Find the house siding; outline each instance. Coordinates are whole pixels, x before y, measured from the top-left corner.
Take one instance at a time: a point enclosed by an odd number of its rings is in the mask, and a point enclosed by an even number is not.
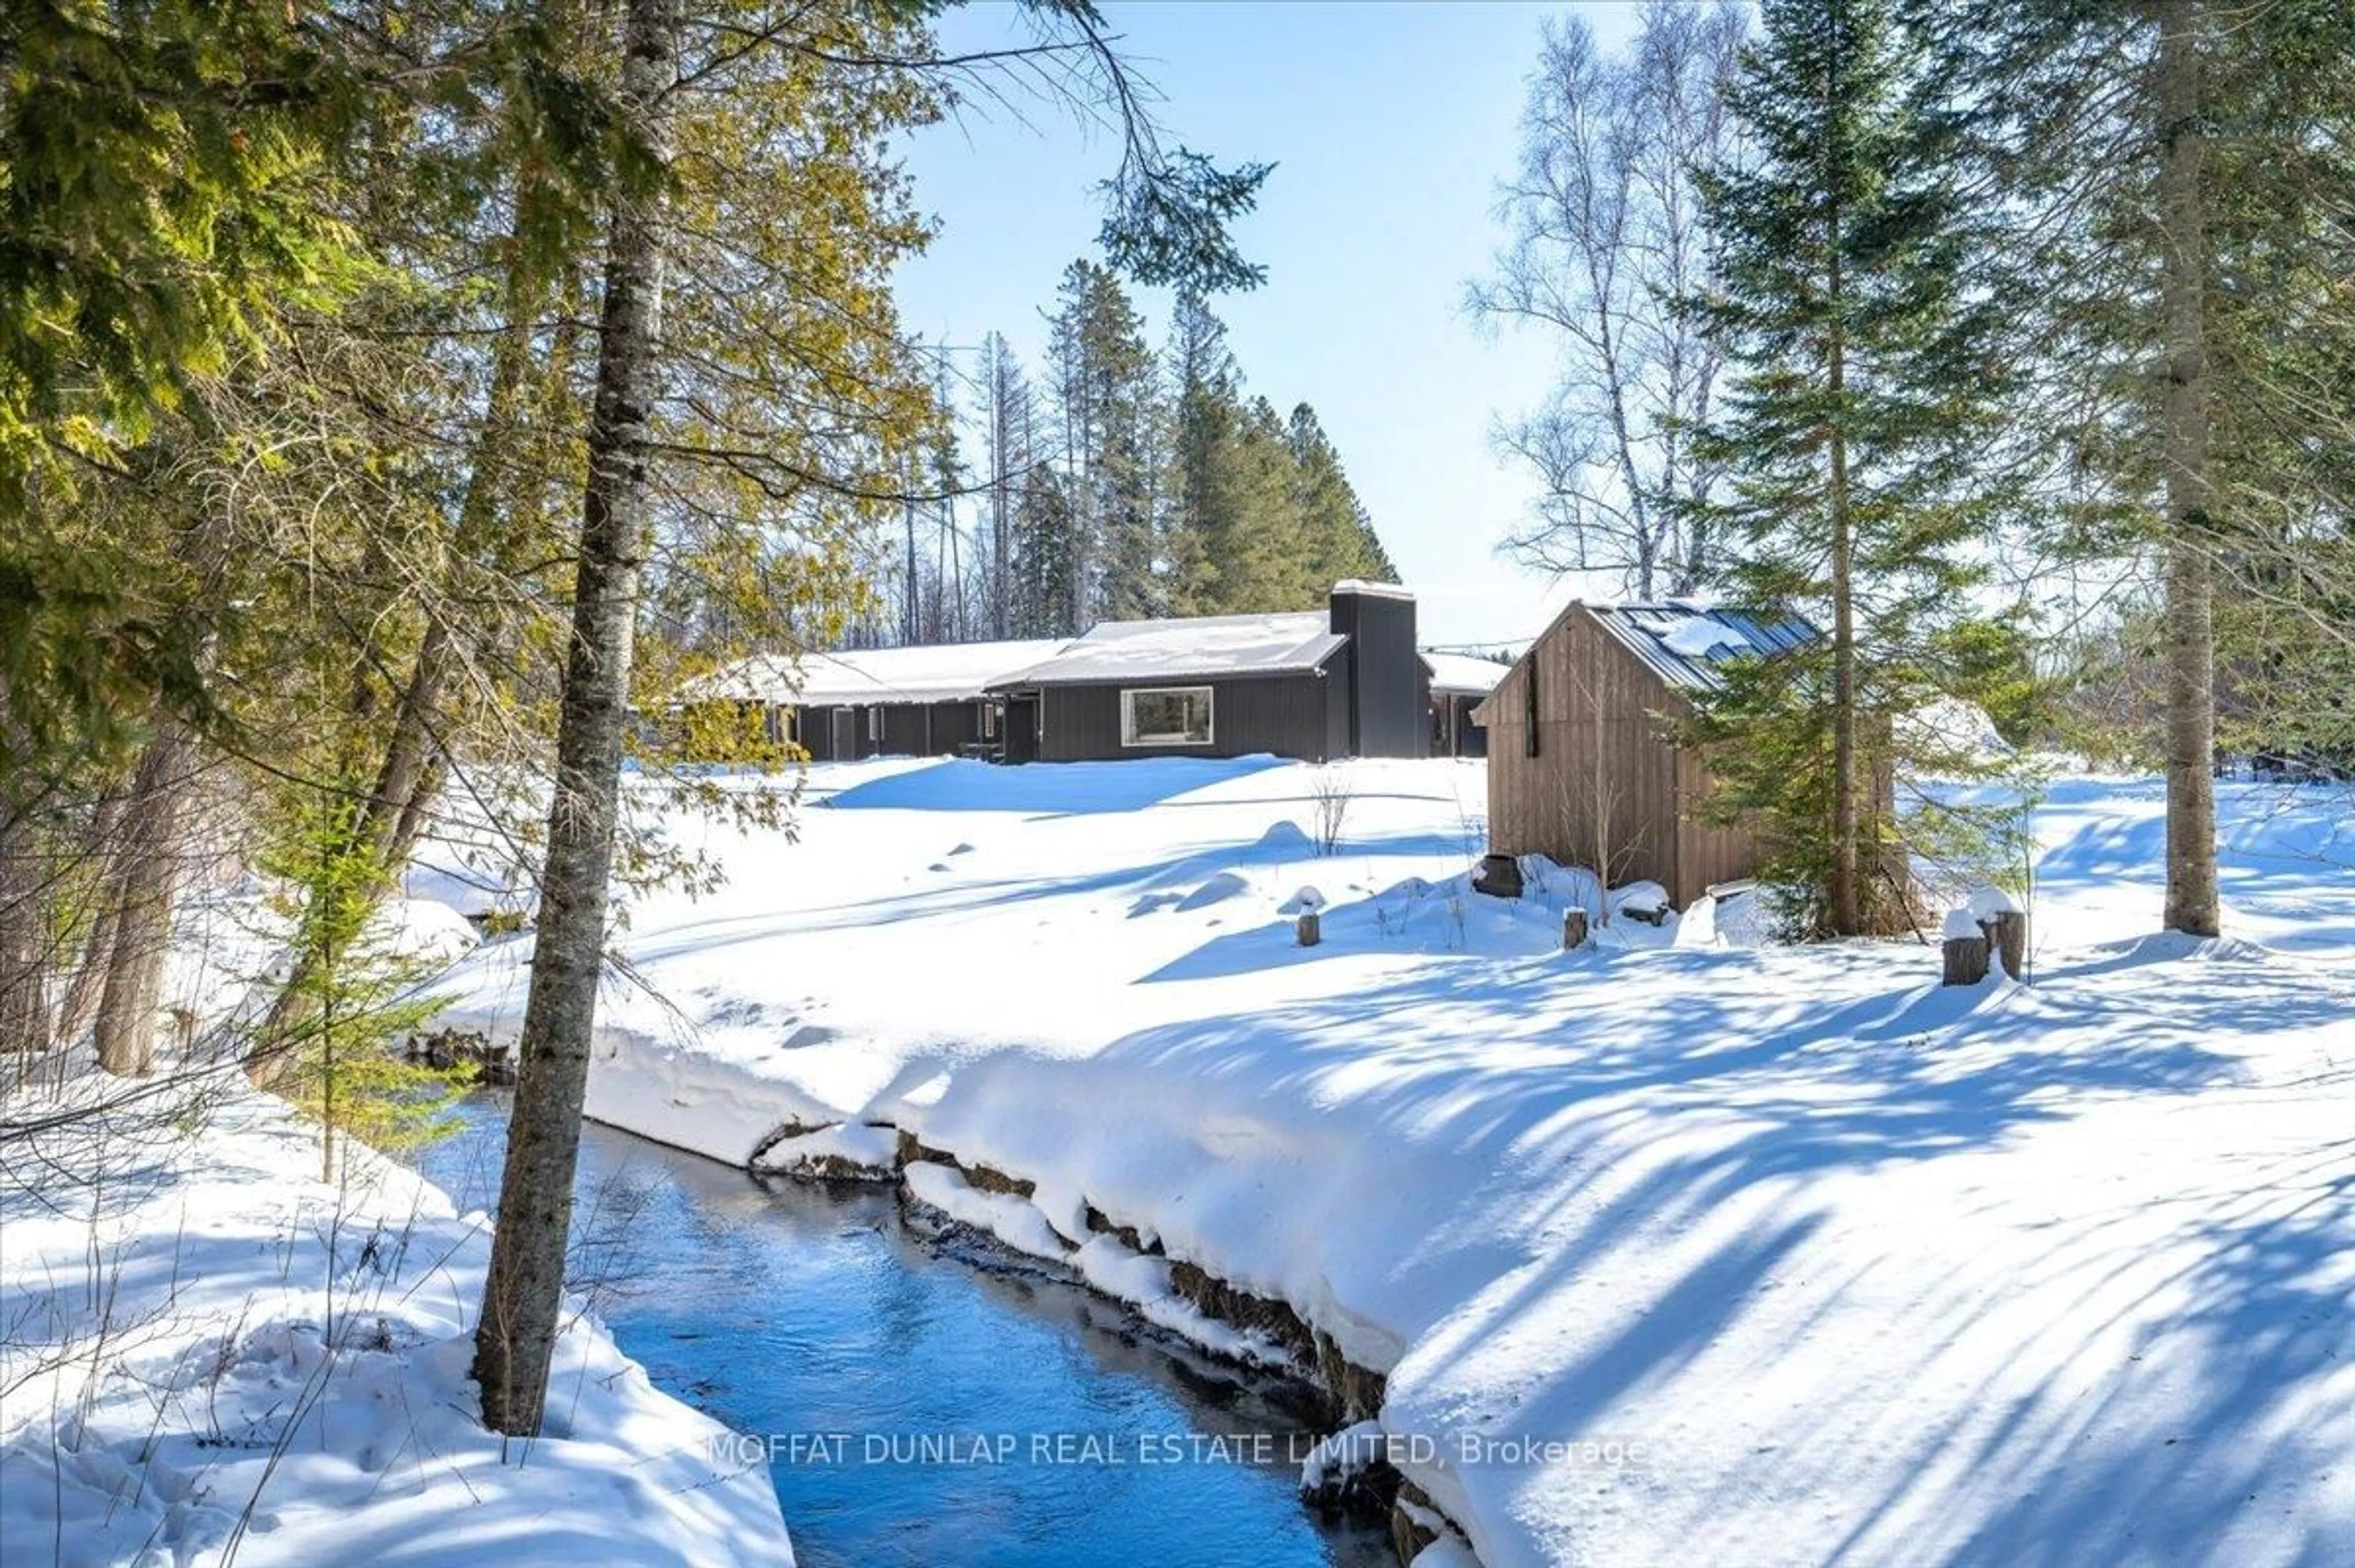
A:
[[[881,755],[940,755],[955,753],[960,748],[981,738],[980,699],[956,701],[870,705],[818,705],[778,711],[790,715],[790,734],[814,762],[849,761]],[[850,746],[837,753],[836,740],[837,714],[848,717]],[[880,741],[870,737],[870,711],[879,707],[882,716]]]
[[[1347,685],[1348,728],[1344,742],[1333,754],[1371,757],[1423,757],[1428,752],[1429,673],[1416,648],[1417,605],[1410,596],[1337,588],[1330,598],[1329,628],[1349,639],[1336,663]]]
[[[1129,747],[1121,743],[1121,691],[1131,688],[1117,685],[1047,686],[1041,692],[1043,731],[1037,755],[1044,761],[1101,760],[1157,756],[1232,757],[1263,752],[1316,761],[1338,754],[1331,746],[1337,714],[1333,688],[1338,683],[1320,671],[1215,680],[1173,679],[1137,684],[1134,690],[1174,687],[1209,687],[1213,692],[1212,743],[1206,746]],[[1346,709],[1338,715],[1346,735]]]

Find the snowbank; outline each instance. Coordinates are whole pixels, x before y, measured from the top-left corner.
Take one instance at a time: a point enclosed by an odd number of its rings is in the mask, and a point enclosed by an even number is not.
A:
[[[642,907],[622,943],[644,985],[613,988],[591,1090],[594,1115],[739,1162],[780,1123],[883,1122],[1032,1186],[1030,1196],[975,1189],[944,1167],[909,1178],[921,1199],[1157,1310],[1167,1280],[1088,1230],[1088,1211],[1241,1290],[1283,1302],[1389,1382],[1382,1428],[1433,1444],[1402,1467],[1488,1564],[2184,1562],[2251,1563],[2355,1561],[2355,845],[2260,787],[2223,791],[2233,943],[2154,940],[2159,792],[2147,781],[2059,781],[2040,823],[2036,985],[1941,989],[1935,950],[1901,943],[1795,949],[1724,944],[1754,919],[1745,892],[1703,919],[1611,923],[1612,940],[1561,953],[1561,909],[1593,899],[1592,878],[1534,862],[1519,903],[1471,893],[1482,775],[1457,763],[1352,764],[1346,844],[1325,859],[1306,841],[1316,771],[1258,763],[1007,769],[825,770],[835,809],[806,813],[803,843],[718,843],[734,878],[716,897]],[[496,1028],[520,1010],[519,946],[488,944],[448,977],[460,1008]],[[1323,944],[1302,950],[1282,909],[1305,886],[1323,895]]]
[[[279,1102],[238,1087],[212,1103],[152,1104],[0,1143],[0,1563],[304,1564],[397,1561],[404,1564],[791,1563],[792,1554],[762,1460],[740,1460],[726,1430],[654,1388],[592,1318],[575,1316],[559,1341],[548,1435],[506,1447],[479,1425],[470,1328],[487,1255],[486,1219],[454,1214],[443,1195],[398,1166],[359,1151],[339,1186],[319,1181],[316,1136]],[[55,1107],[19,1098],[4,1114],[18,1122]]]

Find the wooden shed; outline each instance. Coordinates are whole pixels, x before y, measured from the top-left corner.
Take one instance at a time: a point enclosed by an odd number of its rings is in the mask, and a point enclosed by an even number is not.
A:
[[[1540,853],[1564,864],[1596,868],[1613,886],[1635,880],[1658,881],[1681,909],[1716,884],[1750,877],[1756,869],[1756,850],[1747,832],[1701,822],[1696,812],[1712,784],[1703,757],[1675,741],[1673,727],[1692,711],[1692,696],[1720,684],[1711,665],[1736,655],[1796,647],[1817,635],[1800,622],[1766,625],[1733,612],[1684,602],[1629,604],[1572,603],[1541,635],[1471,716],[1487,731],[1490,849],[1500,854]]]

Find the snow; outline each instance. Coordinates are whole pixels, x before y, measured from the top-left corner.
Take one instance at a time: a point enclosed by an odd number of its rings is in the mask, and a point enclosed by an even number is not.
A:
[[[1491,693],[1511,667],[1494,660],[1466,655],[1425,651],[1421,656],[1432,671],[1431,688],[1433,692],[1484,696]]]
[[[1697,613],[1678,623],[1659,640],[1671,651],[1689,658],[1706,659],[1716,656],[1721,649],[1730,656],[1750,651],[1748,639],[1737,629],[1720,623],[1705,614]]]
[[[2007,891],[1993,886],[1982,886],[1973,890],[1966,900],[1969,914],[1981,924],[1986,924],[2000,914],[2022,912],[2020,904]]]
[[[1936,950],[1908,943],[1757,945],[1759,893],[1731,891],[1702,918],[1614,923],[1580,952],[1560,951],[1562,908],[1592,900],[1592,877],[1532,859],[1521,901],[1471,892],[1485,787],[1474,763],[1351,763],[1348,844],[1324,858],[1308,839],[1318,769],[1192,759],[994,769],[973,764],[816,768],[799,843],[679,823],[730,868],[717,894],[645,900],[617,940],[635,978],[608,987],[590,1094],[593,1115],[735,1162],[783,1122],[886,1121],[962,1159],[1036,1181],[1034,1199],[978,1191],[946,1166],[911,1170],[913,1196],[1137,1303],[1149,1320],[1220,1341],[1167,1286],[1170,1258],[1291,1307],[1389,1381],[1382,1429],[1438,1442],[1403,1467],[1494,1568],[1551,1564],[2355,1562],[2355,833],[2343,795],[2221,784],[2226,940],[2157,935],[2165,798],[2156,779],[2057,778],[2037,817],[2035,985],[1941,988]],[[522,944],[488,944],[444,979],[464,1017],[510,1028],[523,1001]],[[1306,883],[1324,894],[1322,944],[1301,949],[1282,906]],[[1159,1240],[1167,1260],[1082,1232],[1085,1205]],[[1566,1457],[1529,1458],[1528,1444],[1583,1445]]]
[[[1303,1492],[1312,1492],[1328,1483],[1365,1470],[1378,1459],[1387,1458],[1390,1445],[1380,1422],[1371,1419],[1356,1423],[1319,1441],[1302,1462],[1301,1485]]]
[[[1612,889],[1607,901],[1613,912],[1635,914],[1651,914],[1668,909],[1670,899],[1666,888],[1656,881],[1640,880]]]
[[[740,1462],[726,1430],[653,1387],[591,1317],[571,1314],[557,1349],[548,1433],[507,1448],[482,1427],[471,1377],[471,1322],[487,1255],[487,1220],[454,1214],[444,1195],[391,1162],[357,1151],[336,1186],[319,1180],[316,1135],[278,1100],[217,1082],[209,1093],[115,1110],[61,1131],[0,1143],[0,1205],[7,1239],[0,1275],[0,1560],[11,1563],[304,1564],[395,1561],[407,1564],[640,1563],[791,1564],[792,1556],[764,1462]],[[4,1108],[14,1118],[56,1109],[19,1097]]]
[[[1689,690],[1711,690],[1722,684],[1712,665],[1725,657],[1754,654],[1770,656],[1805,644],[1817,635],[1798,620],[1764,624],[1741,613],[1692,598],[1654,603],[1572,605],[1564,614],[1584,613],[1672,688]]]
[[[1988,714],[1975,703],[1951,697],[1941,697],[1911,711],[1899,715],[1895,722],[1905,731],[1908,743],[1919,752],[1951,754],[1963,759],[1992,765],[2012,759],[2016,749],[2004,740]]]
[[[1947,941],[1981,939],[1985,934],[1981,922],[1967,909],[1948,911],[1943,920],[1942,939]]]
[[[1057,655],[994,682],[998,688],[1053,684],[1203,678],[1314,669],[1324,664],[1348,639],[1330,630],[1328,611],[1100,623]]]
[[[783,1139],[761,1153],[755,1162],[757,1168],[769,1171],[806,1172],[833,1179],[896,1179],[897,1136],[893,1129],[857,1123],[838,1123]]]
[[[753,655],[691,684],[681,695],[688,700],[715,698],[786,705],[818,706],[949,702],[977,699],[1003,677],[1044,661],[1068,645],[1065,639],[1027,639],[976,643],[806,653],[795,660],[770,655]]]

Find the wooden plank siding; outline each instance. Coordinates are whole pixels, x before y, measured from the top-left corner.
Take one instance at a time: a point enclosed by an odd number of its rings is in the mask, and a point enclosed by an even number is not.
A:
[[[929,756],[955,754],[962,746],[983,738],[982,699],[968,699],[931,703],[899,703],[870,705],[823,705],[772,709],[772,737],[791,737],[815,762],[858,760],[881,755]],[[837,754],[837,716],[847,717],[850,747]],[[871,714],[880,710],[880,740],[873,736]]]
[[[1122,743],[1120,684],[1050,685],[1043,689],[1039,758],[1045,762],[1160,756],[1233,757],[1265,752],[1313,761],[1348,754],[1346,691],[1322,670],[1210,680],[1175,679],[1136,684],[1134,689],[1204,686],[1212,689],[1212,743],[1203,746],[1125,746]]]
[[[1595,867],[1614,885],[1639,880],[1658,881],[1681,909],[1711,885],[1752,874],[1755,854],[1747,834],[1691,820],[1689,815],[1710,785],[1703,759],[1672,741],[1668,727],[1690,711],[1687,699],[1630,653],[1581,606],[1572,606],[1548,629],[1474,713],[1487,732],[1490,849],[1502,854],[1540,853],[1566,865]]]

